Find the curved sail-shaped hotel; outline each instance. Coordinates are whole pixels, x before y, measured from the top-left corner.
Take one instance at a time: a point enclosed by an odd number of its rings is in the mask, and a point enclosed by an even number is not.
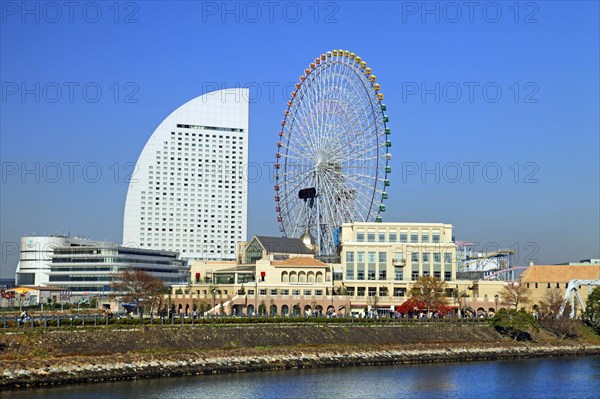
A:
[[[129,185],[124,213],[123,245],[144,248],[177,251],[183,259],[235,259],[236,242],[246,240],[247,228],[247,179],[245,175],[248,161],[249,89],[239,88],[210,92],[187,102],[172,113],[159,125],[147,142],[140,155]]]

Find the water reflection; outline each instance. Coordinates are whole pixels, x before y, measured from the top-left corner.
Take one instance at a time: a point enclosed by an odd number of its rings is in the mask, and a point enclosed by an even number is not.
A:
[[[446,398],[450,399],[477,398],[559,398],[598,399],[600,390],[600,357],[583,358],[539,359],[507,361],[420,365],[363,367],[332,369],[316,369],[198,376],[79,385],[21,391],[14,396],[20,399],[37,398],[78,399],[82,397],[98,399],[129,398],[176,398],[299,398],[303,399],[318,398]]]

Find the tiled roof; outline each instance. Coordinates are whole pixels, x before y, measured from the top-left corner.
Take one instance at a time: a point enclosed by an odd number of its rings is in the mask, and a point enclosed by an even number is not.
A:
[[[286,260],[278,261],[274,261],[270,264],[273,266],[316,266],[320,267],[327,266],[327,264],[323,262],[312,257],[294,257]]]
[[[600,265],[534,265],[528,267],[521,276],[521,282],[561,282],[566,283],[573,279],[600,279]]]
[[[314,254],[314,252],[307,248],[301,240],[296,238],[279,237],[257,236],[256,237],[259,242],[267,252],[272,253],[280,253],[304,255],[307,254]]]

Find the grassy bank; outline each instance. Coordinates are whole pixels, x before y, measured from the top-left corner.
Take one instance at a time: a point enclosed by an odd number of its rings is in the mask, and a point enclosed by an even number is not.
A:
[[[600,355],[600,338],[587,329],[582,338],[575,340],[560,340],[543,330],[536,333],[534,342],[518,343],[504,337],[484,323],[445,324],[441,323],[371,324],[287,324],[243,325],[217,324],[189,326],[130,326],[120,329],[98,329],[54,330],[34,329],[13,333],[0,334],[0,369],[5,371],[0,376],[0,387],[14,387],[178,375],[296,368],[426,362],[446,362],[542,356]]]

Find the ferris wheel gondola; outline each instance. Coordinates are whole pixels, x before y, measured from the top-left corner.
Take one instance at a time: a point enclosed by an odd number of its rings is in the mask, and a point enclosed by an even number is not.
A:
[[[345,223],[360,221],[382,221],[381,213],[385,211],[384,201],[388,196],[391,153],[389,118],[385,113],[387,109],[381,87],[372,71],[360,57],[346,50],[333,50],[315,59],[300,77],[283,113],[275,157],[275,196],[277,217],[282,235],[298,238],[308,231],[315,240],[321,256],[336,255],[336,228]]]

